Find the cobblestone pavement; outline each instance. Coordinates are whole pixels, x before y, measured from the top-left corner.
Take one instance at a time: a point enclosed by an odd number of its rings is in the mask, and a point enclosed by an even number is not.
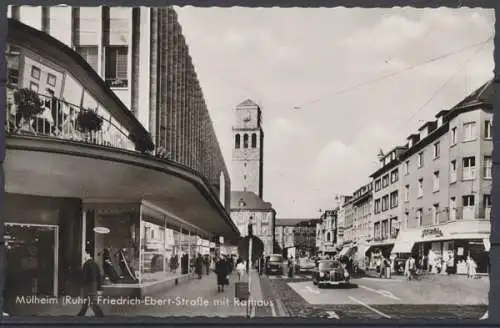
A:
[[[438,320],[469,319],[477,320],[484,315],[487,309],[487,302],[489,283],[488,278],[473,280],[457,276],[431,276],[419,281],[406,281],[399,276],[389,280],[383,279],[369,278],[353,279],[353,288],[333,289],[319,289],[313,285],[310,279],[304,278],[285,279],[281,278],[263,278],[262,285],[265,297],[279,299],[284,306],[289,316],[296,317],[347,319],[430,319]]]

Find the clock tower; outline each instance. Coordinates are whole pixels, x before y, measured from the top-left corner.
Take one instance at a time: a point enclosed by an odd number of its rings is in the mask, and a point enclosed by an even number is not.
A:
[[[263,193],[263,146],[264,134],[262,128],[262,117],[261,108],[251,100],[247,99],[235,107],[235,120],[233,126],[232,173],[231,180],[232,190],[253,192],[262,199]]]

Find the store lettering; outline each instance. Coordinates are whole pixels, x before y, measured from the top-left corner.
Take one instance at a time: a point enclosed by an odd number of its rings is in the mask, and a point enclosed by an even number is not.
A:
[[[437,237],[441,237],[443,236],[443,232],[438,228],[427,228],[422,231],[421,237],[426,237],[430,236]]]

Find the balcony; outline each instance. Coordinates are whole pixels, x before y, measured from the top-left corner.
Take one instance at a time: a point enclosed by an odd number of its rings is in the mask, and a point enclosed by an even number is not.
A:
[[[109,117],[104,117],[89,109],[85,109],[57,98],[41,94],[25,89],[18,89],[7,87],[7,105],[5,127],[7,134],[24,134],[59,139],[127,150],[135,152],[136,146],[130,139],[130,134],[121,128]]]

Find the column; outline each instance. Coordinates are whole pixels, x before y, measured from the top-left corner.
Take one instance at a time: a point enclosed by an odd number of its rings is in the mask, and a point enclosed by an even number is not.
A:
[[[144,238],[141,238],[141,232],[142,234],[144,230],[143,213],[143,205],[141,204],[139,208],[139,276],[137,277],[139,281],[139,284],[142,284],[144,266],[143,265],[144,258],[143,245],[144,240],[146,237],[145,235]]]
[[[182,266],[183,250],[183,243],[184,241],[182,225],[181,224],[179,231],[180,231],[179,244],[179,262],[180,274],[183,274]]]
[[[189,230],[188,233],[188,273],[191,273],[191,254],[192,248],[191,250],[192,245],[191,234],[191,230]]]
[[[87,221],[87,211],[88,210],[84,209],[82,211],[82,238],[81,245],[82,243],[81,256],[81,262],[82,264],[85,262],[84,255],[86,251],[86,241],[87,235],[86,237]]]

